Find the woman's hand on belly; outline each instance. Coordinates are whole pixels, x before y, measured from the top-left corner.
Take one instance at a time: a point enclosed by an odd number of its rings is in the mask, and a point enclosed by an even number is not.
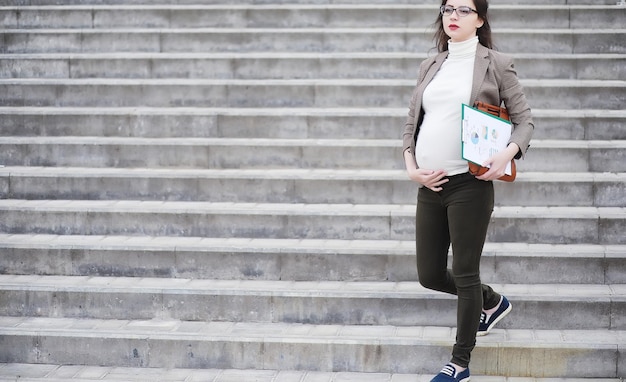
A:
[[[415,169],[410,169],[407,171],[410,179],[416,182],[421,184],[435,192],[438,192],[442,190],[441,186],[449,181],[447,177],[447,172],[443,170],[430,170],[417,168]]]

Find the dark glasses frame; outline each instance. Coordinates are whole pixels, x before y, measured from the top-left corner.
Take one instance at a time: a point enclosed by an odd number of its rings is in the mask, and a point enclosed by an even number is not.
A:
[[[478,11],[467,6],[462,6],[455,8],[449,5],[443,5],[440,7],[440,11],[441,15],[446,16],[450,16],[456,11],[458,16],[461,17],[465,17],[472,13],[473,12],[477,14],[478,14]]]

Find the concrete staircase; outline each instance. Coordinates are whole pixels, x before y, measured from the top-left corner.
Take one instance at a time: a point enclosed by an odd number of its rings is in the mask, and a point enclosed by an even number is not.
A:
[[[405,176],[400,154],[400,138],[418,63],[433,51],[429,26],[437,13],[437,1],[386,2],[261,1],[247,4],[222,0],[154,1],[136,0],[2,1],[0,9],[0,200],[0,381],[319,381],[426,382],[448,360],[455,333],[455,298],[423,289],[416,281],[413,235],[416,188]],[[547,378],[623,380],[626,375],[626,33],[626,7],[607,0],[505,1],[492,2],[492,24],[499,49],[513,54],[538,127],[527,159],[517,163],[521,172],[515,184],[497,183],[497,202],[482,263],[483,279],[509,297],[515,309],[488,337],[480,338],[472,360],[472,376],[500,382]]]

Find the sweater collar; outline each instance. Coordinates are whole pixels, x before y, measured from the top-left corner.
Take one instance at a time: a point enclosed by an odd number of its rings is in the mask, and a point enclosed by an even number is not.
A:
[[[478,42],[478,37],[474,35],[474,37],[464,41],[460,42],[455,42],[449,41],[448,46],[449,52],[448,59],[454,59],[452,60],[461,59],[475,58]]]

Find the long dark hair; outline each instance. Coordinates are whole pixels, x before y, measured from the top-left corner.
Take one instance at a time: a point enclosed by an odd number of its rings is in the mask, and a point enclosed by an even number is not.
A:
[[[476,9],[478,13],[478,17],[483,21],[482,27],[478,28],[477,33],[479,43],[490,49],[494,49],[492,38],[491,29],[488,19],[488,0],[473,0]],[[443,26],[443,17],[440,12],[434,26],[436,30],[434,38],[439,52],[443,52],[448,50],[448,43],[449,37],[445,32]],[[441,5],[446,5],[448,0],[442,0]]]

